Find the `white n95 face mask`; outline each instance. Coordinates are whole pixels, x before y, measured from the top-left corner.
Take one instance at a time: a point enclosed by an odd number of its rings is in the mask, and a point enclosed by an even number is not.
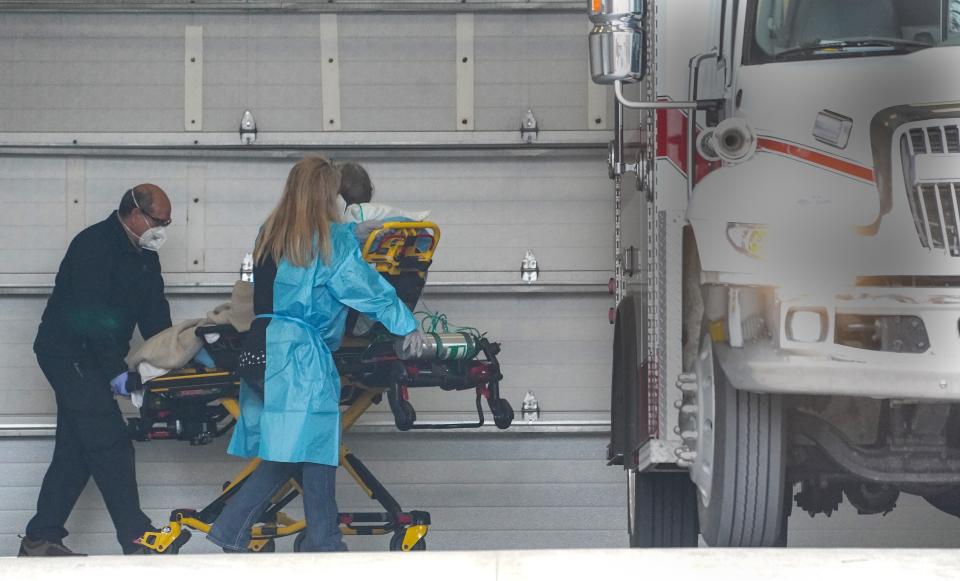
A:
[[[167,240],[167,235],[165,227],[151,227],[142,234],[139,238],[139,245],[144,249],[157,252]]]
[[[167,235],[165,227],[161,226],[151,226],[145,215],[137,200],[136,195],[132,195],[133,202],[140,211],[144,221],[148,228],[144,233],[139,236],[139,244],[141,248],[155,252],[158,252],[167,239]]]
[[[123,223],[122,219],[120,219],[121,226],[132,236],[137,237],[139,246],[143,249],[150,250],[154,252],[158,251],[167,239],[166,229],[163,227],[153,227],[149,228],[142,234],[138,236]]]

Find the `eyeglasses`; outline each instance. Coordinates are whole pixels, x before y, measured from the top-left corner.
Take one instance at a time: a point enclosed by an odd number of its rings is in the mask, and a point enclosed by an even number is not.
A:
[[[148,218],[155,224],[160,227],[165,227],[169,226],[172,222],[172,218],[165,220],[161,220],[158,218],[145,211],[141,207],[140,212]]]

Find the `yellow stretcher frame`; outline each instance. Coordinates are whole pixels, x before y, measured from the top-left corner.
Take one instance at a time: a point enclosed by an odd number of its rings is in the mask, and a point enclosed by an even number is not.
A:
[[[387,222],[369,235],[362,249],[364,259],[372,265],[379,273],[399,275],[405,261],[414,260],[419,263],[429,266],[441,236],[441,231],[435,223],[427,221],[418,222]],[[432,240],[430,247],[424,250],[417,250],[416,240],[430,236]],[[422,231],[429,231],[430,235],[425,235]]]
[[[145,533],[138,543],[157,553],[164,553],[173,548],[177,550],[185,541],[177,543],[187,528],[209,534],[211,525],[187,513],[174,511],[169,524],[159,531]],[[277,522],[253,527],[249,549],[254,552],[272,550],[271,540],[298,534],[306,528],[305,520],[294,520],[280,511],[277,515]],[[387,390],[383,388],[373,388],[354,383],[348,386],[362,391],[353,403],[341,414],[341,431],[346,432],[359,418]],[[371,484],[356,469],[349,450],[345,445],[340,445],[340,463],[370,499],[375,499],[376,495]],[[414,523],[406,526],[399,548],[403,551],[416,550],[420,541],[426,537],[430,524]],[[225,486],[220,496],[228,495],[235,488],[241,485],[254,471],[261,461],[258,457],[247,463]],[[302,494],[302,490],[296,480],[292,479],[274,495],[273,502],[278,502],[293,490]],[[232,398],[226,398],[219,401],[234,419],[239,419],[240,409],[238,401]],[[383,527],[368,527],[363,534],[368,535],[385,535],[397,532],[391,528]],[[346,536],[361,534],[351,524],[340,524],[341,533]]]
[[[364,259],[382,274],[398,275],[414,261],[416,270],[424,277],[440,239],[440,229],[433,221],[387,222],[369,234],[362,249]],[[137,543],[157,553],[177,552],[189,537],[189,529],[209,533],[212,523],[205,522],[185,511],[174,511],[168,524],[157,532],[146,532]],[[253,527],[248,549],[254,552],[273,551],[273,539],[300,534],[306,527],[305,520],[296,520],[279,511],[275,522]],[[341,432],[346,432],[387,390],[344,381],[342,385],[362,392],[341,415]],[[362,474],[358,466],[362,466],[342,444],[339,452],[340,464],[370,499],[378,499],[373,486],[382,487],[370,473]],[[396,548],[403,551],[422,550],[429,527],[429,516],[423,513],[427,522],[412,522],[404,527],[402,539]],[[252,474],[262,460],[258,458],[250,461],[225,486],[218,498],[229,494]],[[296,480],[292,479],[274,495],[273,502],[279,502],[294,490],[302,494],[302,490]],[[240,415],[239,401],[233,398],[225,398],[218,401],[236,421]],[[395,527],[364,527],[363,535],[397,534]],[[361,534],[359,529],[349,524],[340,524],[341,533],[346,536]],[[426,237],[431,239],[430,247],[418,250],[416,242]],[[231,376],[230,372],[217,371],[206,374],[210,377]],[[174,381],[160,377],[153,382]],[[158,393],[168,388],[157,388]]]

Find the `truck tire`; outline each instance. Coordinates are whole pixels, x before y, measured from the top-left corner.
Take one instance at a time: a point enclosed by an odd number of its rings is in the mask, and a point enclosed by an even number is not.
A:
[[[697,493],[686,472],[656,472],[638,473],[631,469],[628,473],[628,529],[630,546],[634,548],[698,547]]]
[[[738,391],[730,382],[721,368],[711,343],[710,349],[713,354],[714,416],[713,455],[710,497],[698,494],[698,515],[704,540],[710,547],[767,547],[786,546],[786,532],[788,507],[786,474],[785,423],[781,396]]]

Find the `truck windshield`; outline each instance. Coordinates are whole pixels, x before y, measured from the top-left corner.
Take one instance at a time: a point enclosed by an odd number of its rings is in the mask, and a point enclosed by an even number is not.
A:
[[[781,61],[873,56],[901,54],[943,45],[960,45],[960,0],[754,0],[751,4],[752,11],[749,21],[753,29],[748,39],[745,64],[756,64]]]

